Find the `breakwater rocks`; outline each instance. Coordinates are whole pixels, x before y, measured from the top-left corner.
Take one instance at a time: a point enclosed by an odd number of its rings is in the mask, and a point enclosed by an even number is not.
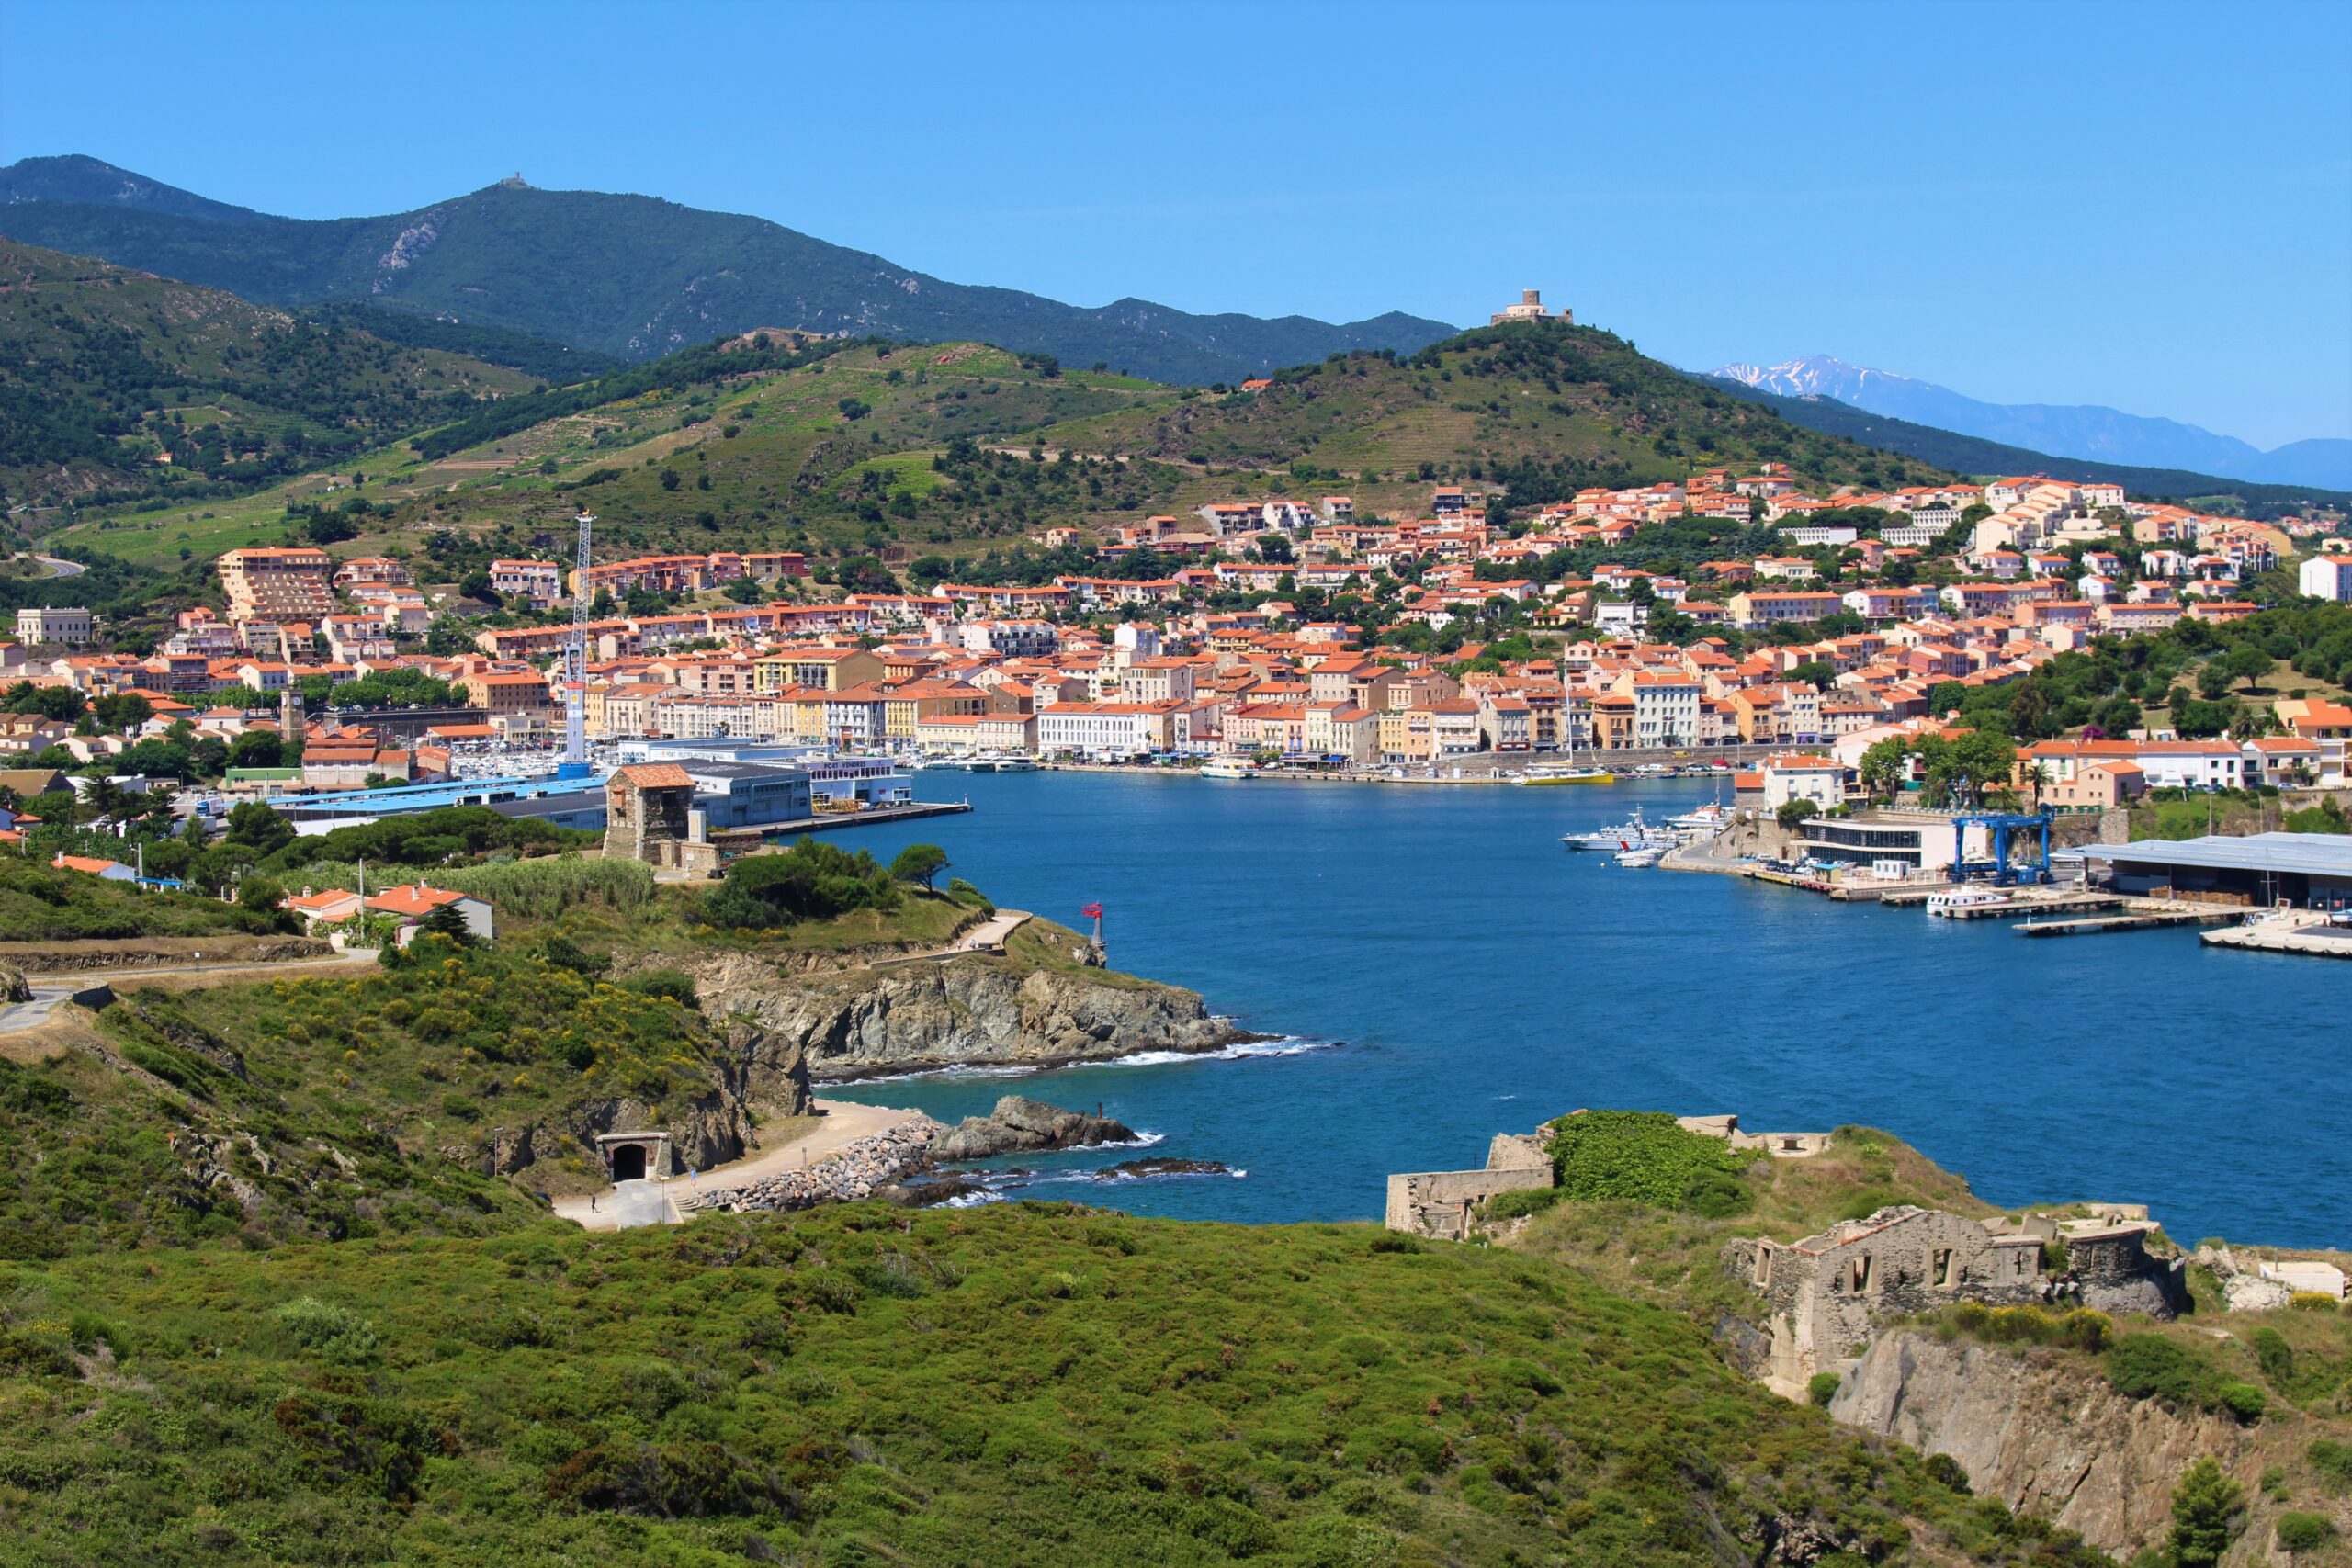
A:
[[[1069,973],[977,955],[941,962],[787,976],[756,959],[732,954],[708,961],[696,970],[697,988],[712,1016],[741,1015],[804,1049],[808,1075],[816,1081],[842,1081],[965,1066],[1042,1067],[1161,1051],[1201,1054],[1255,1038],[1210,1012],[1197,993],[1107,972]]]
[[[987,1118],[970,1117],[940,1136],[930,1150],[933,1160],[944,1163],[980,1160],[1000,1155],[1136,1142],[1136,1132],[1114,1120],[1076,1112],[1021,1096],[1001,1097]]]
[[[707,1190],[681,1203],[682,1208],[734,1212],[798,1211],[824,1202],[854,1201],[871,1197],[929,1165],[931,1145],[946,1129],[930,1117],[918,1115],[880,1134],[849,1144],[832,1156],[802,1169],[786,1171],[741,1187]]]

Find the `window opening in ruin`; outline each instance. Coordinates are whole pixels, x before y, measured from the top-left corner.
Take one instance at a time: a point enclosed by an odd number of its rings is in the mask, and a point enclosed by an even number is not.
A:
[[[1871,1258],[1866,1254],[1854,1258],[1852,1266],[1852,1288],[1857,1293],[1865,1292],[1869,1289],[1871,1274]]]
[[[1951,1285],[1952,1250],[1948,1248],[1938,1248],[1933,1253],[1933,1283],[1939,1288]]]

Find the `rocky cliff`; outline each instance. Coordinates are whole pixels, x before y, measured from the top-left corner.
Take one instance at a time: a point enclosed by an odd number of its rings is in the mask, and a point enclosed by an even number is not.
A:
[[[727,954],[704,963],[695,973],[697,990],[710,1016],[746,1019],[803,1052],[809,1078],[833,1081],[967,1065],[1045,1066],[1156,1051],[1205,1052],[1250,1037],[1210,1013],[1197,993],[1121,976],[1027,966],[1009,959],[978,956],[788,977],[757,957]]]
[[[2170,1524],[2170,1495],[2182,1472],[2199,1456],[2212,1454],[2235,1473],[2247,1470],[2247,1433],[2228,1418],[2125,1398],[2088,1368],[2060,1352],[2037,1349],[2023,1353],[1905,1330],[1878,1337],[1844,1382],[1828,1408],[1835,1419],[1958,1461],[1975,1491],[2076,1530],[2094,1545],[2126,1556],[2160,1542]]]
[[[805,1050],[797,1041],[738,1017],[728,1024],[723,1044],[714,1054],[711,1087],[678,1104],[658,1107],[627,1096],[582,1100],[548,1118],[492,1135],[477,1149],[453,1148],[444,1152],[459,1160],[480,1159],[491,1174],[513,1174],[544,1159],[595,1152],[596,1134],[658,1129],[669,1133],[679,1166],[705,1168],[743,1157],[757,1146],[756,1126],[761,1120],[807,1115],[814,1109]]]

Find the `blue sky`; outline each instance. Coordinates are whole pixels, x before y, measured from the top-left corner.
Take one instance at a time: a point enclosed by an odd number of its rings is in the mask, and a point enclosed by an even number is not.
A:
[[[1355,319],[1395,308],[1466,324],[1531,284],[1664,359],[1696,367],[1822,352],[2000,401],[2095,402],[2188,421],[2267,446],[2352,428],[2352,5],[1810,6],[953,5],[117,4],[0,0],[0,159],[79,151],[213,197],[304,218],[405,210],[520,171],[536,186],[633,191],[759,216],[956,281],[1012,286],[1088,305],[1130,294],[1190,310]]]

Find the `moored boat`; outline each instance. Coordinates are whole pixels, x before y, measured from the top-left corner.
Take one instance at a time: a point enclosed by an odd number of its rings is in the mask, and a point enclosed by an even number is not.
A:
[[[1616,782],[1615,774],[1606,770],[1561,764],[1539,764],[1529,768],[1515,780],[1521,785],[1609,784]]]
[[[1572,832],[1562,836],[1562,842],[1571,850],[1607,852],[1628,849],[1655,848],[1661,850],[1673,847],[1679,840],[1675,831],[1663,826],[1647,824],[1637,807],[1629,823],[1585,832]]]
[[[1926,911],[1930,916],[1952,918],[1962,911],[1992,908],[2010,904],[2013,900],[2008,893],[1981,886],[1965,886],[1936,890],[1926,901]]]
[[[1213,760],[1204,764],[1199,771],[1200,776],[1206,778],[1237,781],[1254,779],[1259,776],[1259,770],[1250,763],[1230,760]]]

